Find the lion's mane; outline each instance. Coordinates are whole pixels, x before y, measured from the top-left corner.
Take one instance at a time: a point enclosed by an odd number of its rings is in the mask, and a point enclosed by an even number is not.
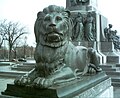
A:
[[[43,11],[38,12],[36,21],[34,27],[34,31],[37,45],[38,44],[40,44],[52,47],[58,47],[64,44],[65,44],[66,41],[70,40],[72,31],[72,22],[70,16],[70,12],[62,7],[54,5],[51,5],[43,9]],[[61,37],[61,42],[55,43],[50,43],[45,41],[45,37],[48,32],[51,32],[47,30],[46,29],[44,24],[44,20],[47,14],[51,14],[52,13],[57,13],[61,14],[61,15],[63,18],[64,19],[62,25],[65,25],[67,29],[66,33],[65,31],[67,39],[66,37],[65,39],[65,37],[61,35],[62,39]]]

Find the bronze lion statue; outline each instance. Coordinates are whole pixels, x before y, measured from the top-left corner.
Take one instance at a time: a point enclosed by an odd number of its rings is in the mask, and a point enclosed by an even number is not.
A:
[[[56,84],[59,84],[68,81],[73,80],[87,73],[95,73],[101,71],[101,68],[99,68],[98,57],[96,51],[92,49],[93,48],[88,49],[82,46],[74,46],[71,41],[72,29],[72,21],[70,17],[70,11],[67,10],[62,7],[53,5],[51,5],[46,8],[44,8],[42,12],[38,12],[37,17],[34,28],[34,31],[36,39],[36,47],[34,57],[36,61],[36,65],[35,68],[25,75],[15,80],[15,84],[18,85],[28,85],[40,87],[47,88]]]

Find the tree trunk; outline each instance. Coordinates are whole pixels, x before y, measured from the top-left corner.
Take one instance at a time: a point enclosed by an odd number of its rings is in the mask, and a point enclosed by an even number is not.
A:
[[[12,47],[13,46],[9,45],[9,61],[13,60],[12,59]]]

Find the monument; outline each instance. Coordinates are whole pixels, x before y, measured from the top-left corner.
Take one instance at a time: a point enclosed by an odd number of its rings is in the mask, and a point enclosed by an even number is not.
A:
[[[115,33],[116,31],[110,34],[110,35],[114,34],[116,36],[110,36],[113,37],[114,41],[110,40],[108,42],[105,33],[105,29],[108,25],[108,21],[107,18],[102,15],[101,14],[98,9],[97,0],[67,0],[66,4],[66,8],[70,10],[72,15],[71,14],[73,21],[74,26],[73,35],[73,41],[74,45],[81,45],[87,47],[91,47],[95,49],[96,49],[99,54],[99,61],[101,64],[104,63],[119,63],[119,55],[117,55],[116,50],[119,50],[119,38]],[[75,24],[77,24],[76,21],[78,15],[76,14],[80,13],[82,18],[82,22],[81,23],[83,24],[82,29],[83,33],[80,33],[80,29],[78,30],[78,25]],[[75,31],[76,30],[79,31],[79,34]],[[80,37],[79,35],[81,34],[82,36]],[[78,20],[77,22],[79,22]],[[79,40],[78,39],[79,36]],[[80,39],[81,38],[81,41]]]
[[[16,79],[13,84],[8,84],[6,90],[1,94],[6,95],[29,98],[72,98],[77,97],[81,98],[92,97],[102,97],[104,96],[109,97],[113,97],[113,89],[111,85],[111,80],[102,70],[99,66],[99,61],[98,56],[99,56],[96,50],[91,47],[87,48],[83,46],[75,46],[72,41],[73,35],[74,35],[72,31],[73,31],[74,27],[73,18],[74,14],[78,13],[78,18],[81,14],[81,12],[79,13],[77,12],[73,13],[70,11],[62,7],[54,5],[51,5],[43,9],[43,11],[38,12],[37,17],[34,28],[34,31],[37,45],[36,46],[35,54],[36,66],[28,73]],[[87,13],[83,14],[86,15],[86,19],[84,20],[85,32],[86,33],[83,40],[83,43],[85,38],[87,41],[91,41],[93,44],[96,39],[96,34],[95,19],[92,15],[96,12],[89,12],[86,14]],[[90,4],[91,4],[91,0],[74,0],[74,3],[77,4],[82,7],[82,5],[86,7]],[[71,0],[67,0],[67,4],[70,4]],[[82,10],[84,10],[88,11],[88,7]],[[92,6],[89,6],[90,10],[92,10]],[[78,23],[79,26],[81,26],[81,23]],[[75,4],[71,4],[72,7]],[[77,28],[80,29],[80,27]]]

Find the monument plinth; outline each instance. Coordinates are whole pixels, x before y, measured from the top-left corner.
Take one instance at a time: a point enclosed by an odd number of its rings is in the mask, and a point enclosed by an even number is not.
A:
[[[79,79],[66,83],[64,83],[60,85],[56,85],[53,87],[47,88],[49,89],[32,88],[28,86],[28,87],[21,86],[17,86],[13,84],[9,84],[7,85],[7,89],[1,94],[3,94],[6,96],[3,97],[7,97],[6,95],[8,95],[13,96],[27,98],[75,98],[73,97],[85,98],[92,97],[90,98],[100,97],[100,98],[102,97],[113,98],[113,87],[111,85],[111,79],[107,76],[106,75],[104,72],[100,72],[102,73],[99,73],[95,75],[89,76],[90,75],[81,77],[81,79]]]

